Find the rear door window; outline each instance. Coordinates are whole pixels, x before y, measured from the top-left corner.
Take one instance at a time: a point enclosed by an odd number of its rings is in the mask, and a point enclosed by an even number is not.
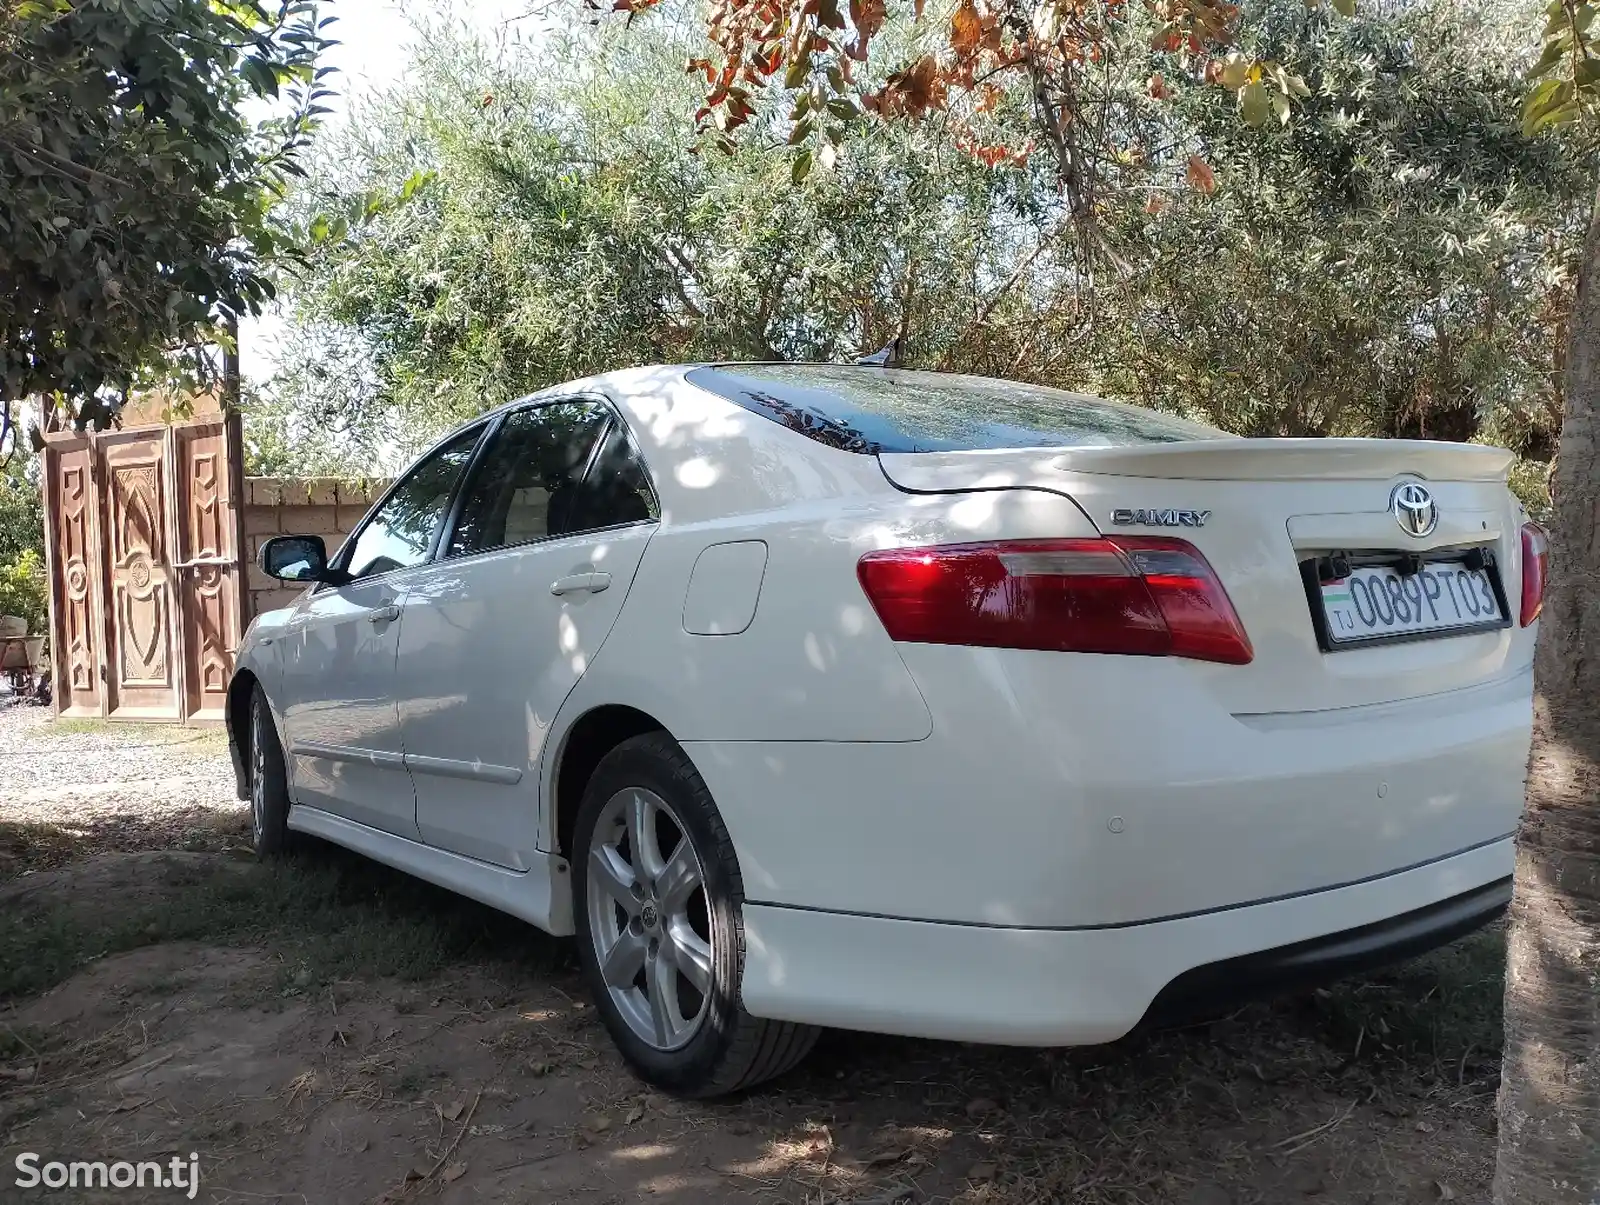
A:
[[[573,525],[580,498],[580,488],[599,441],[612,419],[608,407],[597,402],[567,400],[511,411],[496,432],[464,488],[461,508],[445,554],[457,556],[564,535],[580,529]]]
[[[568,518],[569,527],[573,532],[597,530],[656,519],[660,516],[657,498],[639,455],[620,420],[613,420],[584,478]]]
[[[865,454],[1047,447],[1107,446],[1227,438],[1224,432],[1156,411],[1046,387],[962,375],[841,365],[728,365],[690,370],[687,378],[699,387],[828,446]]]

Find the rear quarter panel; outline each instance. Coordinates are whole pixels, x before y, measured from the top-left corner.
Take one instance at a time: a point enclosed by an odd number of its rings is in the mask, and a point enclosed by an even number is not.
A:
[[[661,523],[614,629],[561,712],[562,730],[591,708],[620,702],[651,714],[680,740],[913,741],[928,736],[932,719],[894,646],[873,615],[855,579],[855,561],[902,523],[902,496],[887,483],[873,458],[823,446],[687,383],[679,370],[647,369],[605,377],[603,387],[628,420],[661,500]],[[698,635],[684,616],[692,585],[696,611],[716,614],[715,598],[725,594],[748,619],[740,631]],[[758,541],[767,550],[754,582],[751,557],[704,557],[708,547]]]
[[[635,707],[658,719],[679,742],[774,742],[788,744],[919,742],[929,737],[934,724],[922,695],[857,582],[856,566],[862,554],[877,548],[995,538],[1020,531],[1065,536],[1094,534],[1079,508],[1059,495],[1027,490],[930,497],[905,495],[888,483],[874,458],[823,446],[696,388],[664,369],[606,377],[607,390],[629,419],[661,498],[662,522],[643,559],[632,591],[611,635],[561,709],[552,750],[585,712],[612,703]],[[685,630],[684,609],[697,563],[706,547],[737,541],[763,541],[768,549],[753,618],[738,634],[698,635]],[[784,829],[772,827],[769,800],[731,795],[717,799],[735,843],[753,853]],[[556,759],[546,758],[543,798],[550,799]]]

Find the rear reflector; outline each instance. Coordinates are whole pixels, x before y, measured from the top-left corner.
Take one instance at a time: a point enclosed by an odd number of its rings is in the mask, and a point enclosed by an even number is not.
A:
[[[1525,628],[1537,619],[1542,609],[1548,564],[1548,537],[1543,528],[1531,522],[1524,525],[1521,530],[1522,568],[1520,625]]]
[[[858,564],[858,579],[892,639],[897,641],[1063,651],[1185,657],[1234,664],[1250,663],[1254,652],[1229,598],[1204,557],[1187,541],[1157,536],[976,543],[868,552]]]

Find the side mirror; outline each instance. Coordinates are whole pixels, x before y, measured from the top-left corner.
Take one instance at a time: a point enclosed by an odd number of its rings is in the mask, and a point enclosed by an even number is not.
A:
[[[258,563],[263,572],[276,579],[291,583],[332,582],[343,576],[328,566],[325,544],[320,536],[274,536],[264,542],[259,552]]]

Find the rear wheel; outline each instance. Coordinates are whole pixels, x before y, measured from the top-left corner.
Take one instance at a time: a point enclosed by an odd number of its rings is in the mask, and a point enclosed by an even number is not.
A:
[[[742,884],[732,845],[707,788],[681,748],[662,732],[626,740],[602,760],[588,784],[576,823],[573,847],[576,927],[584,973],[609,1031],[635,1071],[652,1084],[684,1096],[707,1097],[741,1090],[789,1070],[809,1052],[818,1035],[814,1027],[754,1018],[739,1004],[738,988],[743,961]]]
[[[250,713],[250,792],[253,844],[258,857],[265,859],[281,856],[289,851],[291,835],[287,824],[289,804],[283,753],[265,694],[258,683],[253,689]]]

